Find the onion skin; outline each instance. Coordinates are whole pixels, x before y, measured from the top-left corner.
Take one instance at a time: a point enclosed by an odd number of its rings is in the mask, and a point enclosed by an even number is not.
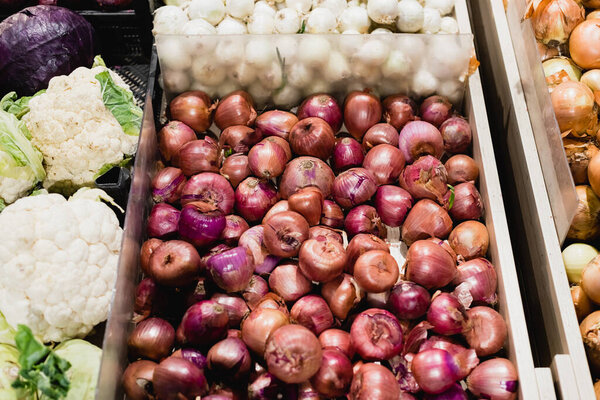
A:
[[[443,392],[438,394],[427,394],[422,398],[425,400],[469,400],[467,393],[463,389],[460,384],[454,383],[450,388]]]
[[[391,371],[381,365],[372,363],[368,363],[362,365],[355,373],[352,382],[349,396],[349,400],[398,400],[401,394],[400,389],[395,377]]]
[[[320,118],[316,117],[310,117],[305,119],[301,119],[291,130],[289,137],[291,148],[294,153],[303,156],[309,156],[316,157],[323,160],[327,160],[333,153],[335,142],[334,132],[327,122]]]
[[[341,127],[343,119],[342,116],[342,112],[335,98],[328,94],[315,94],[306,98],[300,105],[297,112],[298,119],[301,120],[311,117],[318,117],[326,121],[331,127],[334,133],[339,131]]]
[[[355,139],[360,141],[368,129],[377,123],[381,121],[383,112],[382,106],[378,98],[369,92],[353,91],[347,95],[344,105],[344,123],[349,132]]]
[[[591,159],[588,165],[587,170],[587,175],[591,188],[597,196],[600,191],[600,155],[598,154]]]
[[[269,138],[266,138],[251,148],[248,155],[249,165],[255,176],[265,179],[270,179],[278,177],[282,174],[289,159],[284,147]]]
[[[405,124],[416,119],[417,109],[416,103],[410,98],[404,95],[392,95],[385,98],[382,103],[384,112],[383,115],[383,119],[397,130],[401,130]]]
[[[225,227],[225,218],[220,211],[209,211],[203,212],[206,208],[203,203],[190,203],[185,205],[182,209],[179,220],[179,233],[180,237],[198,247],[203,247],[213,244],[220,236]]]
[[[399,181],[401,187],[406,190],[416,199],[421,199],[426,198],[437,201],[439,203],[443,203],[444,197],[448,193],[447,176],[447,172],[443,164],[437,158],[427,155],[419,158],[412,164],[408,165],[401,173]]]
[[[312,281],[319,282],[326,282],[335,278],[341,274],[347,262],[347,257],[343,245],[337,241],[323,236],[320,236],[315,239],[310,239],[305,241],[300,249],[299,256],[299,268],[306,277]]]
[[[213,345],[208,352],[207,357],[207,365],[210,370],[227,380],[237,380],[245,378],[250,371],[251,363],[251,356],[243,341],[238,338],[227,338]]]
[[[585,136],[589,134],[596,133],[594,129],[598,120],[594,96],[593,92],[584,84],[580,82],[566,81],[555,87],[551,94],[552,103],[560,130],[564,133],[568,131],[575,137]]]
[[[402,347],[403,334],[399,322],[395,316],[389,312],[382,309],[372,308],[364,311],[357,316],[352,323],[350,331],[352,344],[359,356],[366,360],[371,360],[380,361],[388,359],[401,353]]]
[[[271,207],[267,212],[263,218],[263,224],[271,217],[276,214],[285,211],[290,211],[289,204],[288,200],[280,200]]]
[[[309,379],[319,370],[322,360],[322,352],[320,344],[316,336],[308,329],[299,325],[285,325],[273,332],[269,338],[265,350],[265,357],[269,372],[286,383],[300,383]]]
[[[385,242],[385,241],[378,237],[370,234],[359,234],[351,239],[346,249],[348,260],[345,271],[350,274],[354,274],[354,265],[359,256],[368,251],[373,250],[383,250],[389,252],[389,247]]]
[[[378,123],[369,128],[362,139],[362,147],[365,152],[369,151],[372,148],[380,144],[388,144],[397,147],[399,142],[399,135],[397,129],[393,126],[388,123]]]
[[[163,243],[163,241],[159,239],[155,238],[150,238],[143,243],[140,250],[140,265],[142,272],[147,275],[150,275],[149,261],[152,254],[159,245]]]
[[[387,225],[393,227],[401,226],[414,203],[413,198],[408,191],[393,185],[383,185],[378,188],[375,198],[375,206],[378,214],[383,222]]]
[[[344,215],[342,210],[340,206],[336,203],[330,200],[324,200],[322,212],[321,223],[322,224],[331,228],[339,228],[343,227],[344,219]]]
[[[398,145],[404,156],[406,163],[412,163],[418,158],[424,155],[431,155],[438,159],[442,156],[444,149],[442,136],[438,129],[433,125],[425,121],[411,121],[405,125],[400,132]]]
[[[250,177],[239,183],[235,191],[235,204],[237,212],[247,221],[253,223],[262,220],[266,213],[278,200],[278,193],[270,181],[262,181],[254,177]]]
[[[303,216],[311,227],[319,224],[321,216],[324,198],[322,192],[317,188],[311,187],[307,187],[299,190],[288,198],[288,204],[291,211],[295,211]]]
[[[353,138],[349,137],[338,138],[335,144],[333,153],[332,164],[335,171],[343,171],[350,168],[359,167],[362,165],[364,158],[364,153],[360,143]]]
[[[428,308],[431,301],[431,297],[428,291],[420,285],[410,281],[403,281],[395,285],[393,288],[388,299],[388,308],[398,319],[407,319],[411,320],[419,318],[426,314]]]
[[[420,240],[413,243],[409,248],[407,255],[407,265],[405,274],[407,279],[416,283],[428,289],[440,288],[446,286],[456,277],[457,273],[456,262],[447,251],[440,246],[428,240]]]
[[[182,122],[198,133],[206,131],[210,126],[212,122],[212,114],[215,106],[211,104],[211,99],[207,94],[201,91],[188,91],[174,98],[169,105],[171,119]]]
[[[267,249],[271,254],[280,257],[294,257],[299,253],[301,246],[308,237],[309,227],[308,223],[301,214],[291,211],[286,211],[274,215],[265,222],[264,227],[264,242]]]
[[[188,343],[194,346],[201,346],[210,345],[223,338],[226,334],[229,318],[224,308],[213,300],[204,300],[193,305],[186,311],[176,332],[178,342],[184,344]]]
[[[477,221],[465,221],[455,227],[450,234],[448,241],[454,252],[465,260],[469,260],[480,257],[485,257],[489,246],[489,235],[486,226]]]
[[[580,286],[576,285],[571,287],[571,294],[577,317],[579,322],[580,322],[589,314],[595,309],[591,302],[589,298]]]
[[[338,350],[331,348],[322,350],[322,363],[320,368],[315,375],[311,378],[311,382],[315,389],[322,395],[330,397],[337,396],[343,396],[348,392],[353,378],[353,370],[352,363],[345,354]]]
[[[238,245],[244,247],[252,253],[254,259],[255,271],[258,274],[263,274],[270,273],[280,260],[280,258],[269,254],[264,242],[264,225],[258,225],[253,227],[252,227],[242,234],[238,242]]]
[[[402,240],[409,246],[418,240],[434,237],[441,238],[446,238],[452,230],[452,221],[449,215],[443,208],[433,201],[429,199],[422,199],[415,204],[408,214],[402,226]]]
[[[213,256],[207,260],[207,266],[213,280],[219,287],[229,293],[241,291],[246,288],[253,274],[254,270],[253,255],[244,248],[240,246]]]
[[[470,182],[474,183],[477,181],[479,174],[479,170],[475,161],[469,156],[462,154],[458,154],[449,158],[444,165],[448,175],[448,183],[452,185],[465,182]]]
[[[262,137],[277,136],[287,140],[292,127],[298,122],[298,117],[292,113],[286,111],[276,110],[271,110],[261,114],[256,118],[255,125],[256,132],[260,134]]]
[[[130,353],[136,357],[143,357],[158,361],[168,356],[170,353],[175,340],[175,329],[166,321],[159,318],[148,318],[138,324],[128,338],[128,345]]]
[[[575,1],[569,0],[543,0],[535,9],[533,13],[532,20],[536,39],[545,44],[555,46],[561,44],[566,43],[574,28],[584,20],[585,16],[585,11],[582,6]]]
[[[600,200],[590,187],[586,185],[579,185],[575,187],[578,198],[578,204],[576,213],[569,230],[567,234],[567,238],[574,241],[592,241],[600,237],[600,225],[598,222],[600,211]]]
[[[516,369],[509,360],[502,358],[495,358],[483,362],[475,368],[467,378],[467,385],[470,392],[477,396],[481,396],[485,395],[491,398],[501,400],[512,400],[517,398],[518,376]]]
[[[308,329],[316,335],[331,327],[334,321],[332,313],[327,303],[322,297],[315,295],[308,295],[299,299],[292,307],[290,311],[290,316],[292,320]]]
[[[206,172],[192,176],[188,181],[182,190],[181,203],[183,205],[193,202],[200,202],[219,209],[225,214],[231,214],[234,204],[234,191],[230,184],[223,176],[210,172]]]
[[[298,263],[289,262],[278,266],[273,270],[269,277],[269,285],[273,291],[283,298],[286,302],[292,302],[309,293],[312,287],[312,283],[302,274],[297,264]]]
[[[375,193],[377,189],[375,178],[371,172],[363,168],[352,168],[338,175],[333,182],[333,195],[337,203],[344,208],[350,208],[368,201]]]
[[[263,138],[253,129],[244,125],[234,125],[224,129],[219,136],[219,144],[225,152],[225,156],[229,152],[247,154],[252,147],[259,142]]]
[[[226,225],[219,239],[225,241],[226,244],[233,246],[237,244],[241,235],[247,230],[249,229],[249,225],[244,219],[239,216],[235,215],[227,215],[226,218]]]
[[[358,305],[365,296],[364,290],[359,287],[354,277],[348,274],[342,274],[336,278],[323,284],[321,288],[321,293],[323,297],[327,302],[332,312],[335,317],[342,320],[346,319],[349,313],[354,307]]]
[[[375,178],[377,185],[382,185],[394,183],[398,178],[404,169],[405,163],[402,153],[398,148],[388,144],[380,144],[369,150],[363,162],[363,167],[371,172]]]
[[[354,277],[360,288],[367,292],[376,293],[380,293],[388,290],[392,288],[398,279],[399,275],[399,268],[397,263],[390,253],[382,250],[372,250],[365,253],[358,258],[354,266]]]
[[[139,360],[128,365],[123,374],[122,379],[123,388],[128,398],[134,400],[150,400],[153,392],[152,385],[152,381],[154,370],[158,364],[147,360]]]
[[[437,333],[445,335],[453,335],[463,332],[466,319],[465,309],[456,296],[449,293],[442,293],[433,298],[429,309],[427,313],[427,321],[433,326],[433,330]]]
[[[261,276],[257,275],[253,275],[248,285],[242,293],[243,298],[247,303],[250,309],[252,310],[257,307],[263,297],[269,292],[269,288],[267,283]]]
[[[588,184],[588,168],[594,156],[600,152],[600,149],[595,145],[593,140],[583,140],[567,138],[563,138],[563,146],[565,150],[571,173],[576,184]],[[597,169],[597,164],[593,167]]]
[[[317,158],[313,157],[298,157],[289,162],[284,172],[279,187],[282,199],[288,199],[290,195],[302,188],[309,186],[315,186],[319,188],[325,199],[329,197],[331,193],[335,176],[329,165]]]
[[[233,125],[241,125],[252,126],[254,123],[257,115],[252,98],[247,92],[241,91],[234,91],[222,99],[221,99],[216,108],[214,116],[214,121],[218,128],[222,130]]]
[[[429,349],[418,353],[413,359],[412,364],[412,371],[417,382],[422,390],[430,394],[439,394],[451,388],[456,380],[460,379],[459,371],[456,367],[456,362],[451,355],[447,351],[439,349]]]
[[[343,244],[343,238],[340,232],[334,229],[324,226],[317,225],[319,226],[314,226],[309,229],[309,239],[315,239],[319,236],[323,236],[329,239],[335,240],[342,244]]]
[[[152,382],[155,393],[157,398],[168,400],[178,400],[184,398],[194,398],[202,396],[207,392],[208,386],[202,370],[197,367],[191,362],[181,358],[173,357],[168,357],[161,362],[154,370]]]
[[[166,202],[172,204],[179,201],[184,186],[186,182],[186,179],[181,169],[172,167],[166,167],[158,172],[152,180],[152,197],[154,202],[157,203]]]
[[[280,398],[283,399],[296,399],[298,392],[297,385],[289,384],[284,383],[268,372],[263,372],[250,383],[248,387],[248,400],[267,400]]]
[[[476,351],[477,356],[482,357],[492,355],[500,351],[507,337],[507,327],[503,317],[496,311],[489,307],[479,306],[467,310],[467,314],[468,320],[465,331],[463,334],[470,347]]]
[[[229,318],[228,327],[233,328],[238,327],[243,318],[250,312],[249,308],[244,299],[240,297],[225,294],[221,293],[215,293],[210,299],[215,301],[224,308]]]
[[[150,278],[145,278],[136,286],[134,309],[134,313],[133,322],[138,323],[149,317],[153,310],[153,304],[158,294],[158,289],[156,283]]]
[[[451,117],[443,122],[439,129],[444,141],[444,148],[446,152],[454,154],[467,152],[470,146],[472,139],[471,129],[469,124],[463,117]]]
[[[452,104],[444,96],[434,95],[425,99],[421,104],[419,112],[422,120],[430,123],[438,128],[451,116]]]
[[[569,43],[570,56],[577,65],[584,69],[593,69],[600,68],[600,29],[596,21],[592,19],[579,23],[572,32]]]
[[[266,308],[257,308],[251,312],[249,316],[242,323],[241,327],[242,335],[242,339],[249,348],[258,355],[262,356],[265,350],[266,343],[271,334],[280,327],[289,324],[289,319],[284,313],[278,310]]]

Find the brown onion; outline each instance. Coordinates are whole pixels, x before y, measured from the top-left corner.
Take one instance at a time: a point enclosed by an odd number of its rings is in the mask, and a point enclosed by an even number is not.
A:
[[[448,184],[455,185],[464,182],[476,182],[479,175],[479,170],[477,164],[471,157],[463,154],[458,154],[449,158],[444,165],[446,169],[448,177]]]
[[[289,316],[289,311],[283,298],[274,293],[270,292],[261,298],[255,307],[257,309],[265,308],[268,309],[274,309],[278,310],[282,312],[287,316]]]
[[[272,272],[269,277],[269,285],[273,291],[284,299],[285,301],[292,302],[307,294],[311,291],[312,285],[311,281],[306,278],[301,272],[296,262],[289,262],[277,266]]]
[[[399,276],[399,266],[393,257],[387,252],[383,250],[371,250],[360,256],[356,261],[354,267],[354,277],[359,286],[367,292],[376,293],[380,293],[391,289],[397,281]]]
[[[140,266],[143,273],[150,276],[150,265],[149,261],[152,254],[163,242],[162,240],[155,238],[150,238],[143,243],[140,250]]]
[[[190,141],[180,147],[177,157],[179,166],[185,175],[189,176],[197,174],[201,172],[218,172],[221,165],[220,149],[217,143],[211,138],[207,136],[205,139]]]
[[[309,117],[299,121],[292,129],[289,136],[289,141],[293,152],[299,155],[316,157],[323,160],[327,160],[332,155],[335,144],[335,138],[334,133],[330,125],[323,119],[316,117]]]
[[[411,121],[404,126],[401,131],[399,137],[399,148],[403,153],[406,162],[410,163],[422,156],[427,155],[431,155],[439,159],[444,152],[442,135],[435,126],[425,121]]]
[[[214,121],[218,128],[222,130],[230,126],[237,125],[243,125],[252,126],[254,123],[257,115],[252,97],[246,92],[237,90],[231,93],[220,100],[215,111]]]
[[[370,250],[383,250],[389,252],[389,247],[385,242],[385,241],[378,237],[370,234],[358,234],[351,239],[346,249],[348,261],[346,265],[345,272],[352,274],[354,273],[354,265],[359,256]]]
[[[402,240],[409,246],[416,241],[422,239],[426,239],[431,237],[446,238],[452,230],[452,221],[449,215],[443,208],[433,201],[429,199],[422,199],[416,203],[410,211],[402,227]]]
[[[596,109],[594,94],[586,85],[580,82],[566,81],[555,87],[551,94],[551,98],[557,121],[561,132],[569,132],[574,136],[578,137],[593,133],[598,120]]]
[[[600,68],[600,28],[597,21],[593,19],[591,20],[587,20],[577,25],[571,34],[569,42],[569,49],[571,57],[577,65],[584,69],[591,69]]]
[[[342,274],[336,278],[323,284],[321,288],[321,293],[323,297],[327,302],[334,316],[339,319],[344,320],[352,309],[357,306],[365,295],[364,291],[360,288],[352,275],[346,274]]]
[[[324,200],[323,195],[319,189],[315,187],[306,187],[299,190],[288,198],[289,209],[302,215],[311,226],[319,224],[321,217],[322,209]]]
[[[212,115],[215,105],[212,105],[210,97],[205,93],[201,91],[188,91],[177,96],[170,102],[169,107],[171,119],[183,122],[197,132],[204,132],[209,128],[212,122]]]
[[[255,309],[264,297],[269,292],[269,288],[267,283],[264,278],[258,275],[253,275],[247,287],[243,290],[242,295],[251,310]]]
[[[576,285],[571,287],[571,294],[577,317],[580,322],[589,314],[593,311],[594,307],[591,302],[589,298],[580,286]]]
[[[149,400],[153,394],[152,381],[154,370],[159,364],[146,360],[139,360],[128,365],[122,377],[123,388],[127,397],[132,400]]]
[[[598,223],[600,212],[600,200],[589,185],[579,185],[575,187],[578,198],[578,204],[575,216],[572,222],[566,237],[571,240],[586,241],[596,240],[600,235],[600,224]]]
[[[590,300],[597,304],[600,304],[600,256],[596,256],[584,267],[581,276],[581,287]]]
[[[292,156],[288,157],[285,148],[270,138],[266,138],[252,147],[248,154],[249,166],[255,176],[265,179],[271,179],[280,176],[283,172],[287,163]]]
[[[600,156],[595,155],[590,161],[587,167],[587,176],[589,183],[593,190],[596,194],[600,193]]]
[[[377,123],[381,121],[383,111],[381,103],[377,97],[372,94],[367,90],[363,91],[354,91],[348,94],[345,100],[344,107],[344,123],[349,133],[356,139],[360,141],[368,129]]]
[[[413,243],[409,248],[407,256],[406,278],[428,289],[440,288],[449,284],[456,277],[457,273],[456,262],[444,248],[428,240],[420,240]]]
[[[308,329],[316,335],[329,328],[334,324],[333,315],[327,303],[322,297],[315,295],[308,295],[297,300],[290,310],[290,316],[292,320]]]
[[[288,317],[282,312],[278,310],[267,308],[257,308],[251,312],[247,318],[242,323],[241,327],[242,335],[242,339],[249,348],[256,353],[261,356],[263,355],[267,341],[271,334],[279,328],[289,323]]]
[[[176,166],[176,156],[183,145],[190,141],[196,140],[197,138],[194,130],[189,127],[182,122],[178,121],[171,121],[158,132],[158,142],[159,150],[163,158],[167,162],[172,162],[172,164]]]
[[[456,254],[467,260],[479,257],[484,257],[486,256],[489,244],[489,235],[486,226],[477,221],[465,221],[456,226],[452,231],[448,239],[450,245]]]
[[[392,95],[385,98],[382,103],[383,109],[384,110],[383,117],[386,122],[391,125],[397,130],[400,130],[406,123],[416,119],[417,109],[416,103],[410,98],[404,95]]]
[[[342,228],[344,220],[344,215],[342,210],[340,206],[336,203],[330,200],[324,200],[323,205],[321,221],[321,224],[328,226],[332,228]]]
[[[293,257],[297,255],[303,242],[308,238],[309,225],[305,218],[301,214],[291,211],[285,211],[274,215],[265,222],[264,237],[264,242],[267,249],[271,254],[280,257]]]
[[[580,330],[589,363],[593,374],[596,375],[600,370],[600,311],[594,311],[586,317],[580,325]]]
[[[260,114],[256,119],[255,124],[256,131],[264,137],[271,136],[277,136],[287,140],[292,127],[298,122],[298,117],[290,112],[278,110],[272,110]]]
[[[234,125],[226,128],[222,131],[219,137],[219,144],[225,152],[226,156],[231,153],[240,153],[247,154],[252,147],[262,139],[261,134],[250,127],[243,125]]]
[[[380,144],[388,144],[397,147],[399,138],[398,130],[388,123],[378,123],[371,127],[365,134],[362,140],[362,147],[365,152],[376,146]]]
[[[349,396],[348,397],[349,400],[398,400],[401,395],[400,387],[393,373],[388,369],[381,365],[373,363],[362,364],[355,373],[352,382]]]
[[[367,154],[363,162],[363,167],[372,173],[375,178],[377,185],[382,185],[394,183],[398,178],[404,168],[405,161],[401,151],[398,148],[388,144],[381,144],[372,148]]]
[[[330,348],[334,348],[342,352],[350,359],[354,358],[355,350],[353,346],[352,346],[350,334],[347,332],[340,329],[328,329],[319,334],[319,340],[323,349]]]
[[[299,266],[303,274],[309,279],[316,282],[326,282],[333,279],[341,274],[347,262],[347,257],[343,245],[337,241],[324,236],[320,236],[316,238],[307,240],[303,243],[299,253]]]
[[[463,334],[470,348],[474,349],[479,357],[489,356],[498,352],[503,346],[508,334],[506,324],[503,317],[496,311],[489,307],[479,306],[467,310],[467,315],[468,319],[465,330]]]
[[[576,184],[584,184],[588,183],[588,166],[594,156],[600,152],[592,140],[580,140],[568,138],[563,138],[563,146],[565,150],[571,173]]]
[[[328,164],[318,158],[310,157],[298,157],[289,162],[283,174],[279,187],[280,193],[282,198],[287,199],[292,194],[302,188],[309,186],[315,186],[319,188],[323,194],[324,198],[328,198],[331,194],[333,183],[335,176]]]
[[[547,46],[542,43],[538,41],[536,41],[538,52],[540,56],[540,61],[543,62],[559,55],[558,48],[554,47]]]
[[[276,214],[285,211],[290,211],[289,204],[287,200],[280,200],[271,207],[267,212],[263,218],[263,223],[271,217]]]
[[[532,18],[535,36],[542,43],[555,46],[561,44],[566,43],[574,28],[584,20],[585,16],[585,11],[581,5],[575,0],[542,0],[535,8]]]

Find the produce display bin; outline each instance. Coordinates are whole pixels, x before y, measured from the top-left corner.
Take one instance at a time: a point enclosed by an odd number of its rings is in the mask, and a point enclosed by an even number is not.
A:
[[[561,397],[572,399],[595,399],[591,377],[569,289],[569,285],[561,255],[561,245],[570,224],[570,204],[575,201],[574,187],[551,104],[529,21],[522,21],[526,4],[524,0],[509,1],[506,12],[501,3],[493,0],[471,0],[470,4],[481,62],[480,68],[486,84],[484,90],[486,97],[496,152],[509,161],[501,173],[507,209],[511,210],[509,221],[515,252],[520,261],[518,265],[523,292],[527,295],[525,299],[531,338],[537,365],[551,368]]]
[[[519,399],[555,398],[549,369],[535,369],[524,314],[515,265],[513,257],[499,179],[496,166],[479,73],[475,72],[468,79],[462,105],[463,113],[468,119],[473,132],[473,156],[480,168],[479,187],[485,208],[485,220],[490,236],[489,258],[496,267],[498,277],[499,311],[506,320],[508,328],[508,339],[505,348],[506,355],[516,366],[519,376]],[[127,208],[122,249],[114,298],[103,343],[103,357],[96,398],[103,400],[122,398],[121,377],[127,363],[127,336],[133,327],[132,319],[135,286],[140,276],[138,261],[140,247],[145,237],[145,220],[151,207],[150,182],[154,174],[158,155],[156,134],[158,125],[165,107],[165,96],[159,84],[157,56],[153,53],[147,96],[145,104],[142,130],[133,175]],[[470,34],[469,16],[465,0],[457,1],[456,12],[462,34]],[[392,247],[399,248],[399,242],[393,240],[392,236],[398,237],[397,229],[389,233]],[[392,250],[394,255],[401,261],[401,252]],[[428,35],[412,35],[417,40],[421,40]],[[451,41],[457,38],[448,37]]]

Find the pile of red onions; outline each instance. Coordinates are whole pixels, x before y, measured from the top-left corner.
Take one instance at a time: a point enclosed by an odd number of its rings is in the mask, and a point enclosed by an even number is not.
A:
[[[170,116],[183,118],[169,122],[158,134],[163,167],[151,183],[154,205],[147,221],[148,240],[141,246],[140,264],[145,276],[135,292],[135,327],[128,340],[131,363],[123,375],[123,389],[131,399],[169,398],[248,399],[443,399],[467,399],[470,394],[511,400],[516,397],[517,373],[509,360],[493,357],[506,343],[507,327],[502,316],[495,310],[497,279],[494,265],[486,259],[490,236],[482,220],[485,214],[477,187],[477,165],[466,153],[472,144],[469,126],[442,96],[432,96],[419,105],[405,95],[394,95],[381,100],[370,92],[352,92],[342,104],[328,94],[311,95],[301,104],[296,115],[286,110],[273,110],[258,114],[248,93],[238,91],[213,104],[201,91],[179,96],[171,105]],[[398,230],[408,247],[406,264],[398,262],[385,239]],[[206,131],[213,121],[222,131],[218,138]]]

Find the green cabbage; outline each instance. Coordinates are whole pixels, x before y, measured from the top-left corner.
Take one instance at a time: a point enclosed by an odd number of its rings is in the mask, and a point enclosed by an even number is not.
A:
[[[79,339],[74,339],[62,343],[54,349],[56,355],[70,363],[71,367],[66,373],[70,383],[70,387],[65,400],[94,400],[102,354],[102,350],[86,341]]]

